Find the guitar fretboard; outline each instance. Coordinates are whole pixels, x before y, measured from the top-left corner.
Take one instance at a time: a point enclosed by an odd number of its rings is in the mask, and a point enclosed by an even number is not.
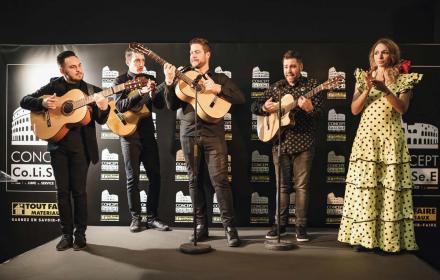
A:
[[[93,95],[90,95],[83,98],[72,102],[73,106],[73,109],[76,109],[85,106],[94,102],[94,100]],[[115,93],[123,90],[124,88],[125,90],[125,84],[120,84],[113,87],[109,88],[108,88],[100,92],[99,92],[95,94],[100,94],[104,96],[102,97],[107,97]]]
[[[320,84],[320,85],[316,87],[310,91],[305,94],[304,97],[308,99],[310,98],[319,92],[325,89],[323,85],[324,84]]]

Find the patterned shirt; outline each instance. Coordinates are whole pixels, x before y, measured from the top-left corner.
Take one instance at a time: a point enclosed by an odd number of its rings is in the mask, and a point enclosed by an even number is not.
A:
[[[304,111],[297,106],[289,112],[290,119],[295,121],[295,124],[282,127],[281,144],[281,153],[290,155],[302,152],[311,149],[314,145],[315,124],[315,120],[321,116],[324,97],[323,93],[321,92],[313,96],[311,100],[314,108],[312,112],[308,113]],[[306,94],[318,85],[316,79],[311,79],[301,76],[292,87],[285,79],[279,81],[275,83],[267,90],[265,92],[263,99],[255,102],[252,106],[252,112],[258,115],[266,115],[269,113],[262,111],[262,107],[267,99],[271,97],[273,102],[277,102],[279,91],[281,91],[281,96],[288,94],[292,94],[295,100]],[[278,149],[278,136],[275,136],[273,140],[272,140],[274,144],[273,149]]]

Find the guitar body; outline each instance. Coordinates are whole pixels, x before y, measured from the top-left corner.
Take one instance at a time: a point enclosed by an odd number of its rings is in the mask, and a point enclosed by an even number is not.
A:
[[[59,98],[61,106],[55,110],[49,109],[47,111],[31,112],[31,123],[33,131],[37,137],[43,140],[48,140],[56,142],[60,141],[68,132],[71,127],[87,125],[91,120],[90,112],[87,106],[84,106],[77,109],[72,109],[72,101],[77,101],[82,99],[86,96],[80,89],[74,89],[69,91]],[[45,98],[50,96],[46,95],[39,98]]]
[[[192,105],[195,110],[197,105],[197,115],[203,120],[207,122],[214,123],[219,122],[229,110],[231,106],[231,103],[219,97],[215,94],[209,91],[205,91],[203,84],[202,78],[198,83],[200,86],[201,90],[198,95],[197,104],[195,100],[196,96],[196,90],[181,79],[176,86],[176,95],[179,99]],[[195,80],[199,74],[198,72],[191,70],[186,72],[185,71],[185,75],[192,80]]]
[[[270,141],[277,133],[280,127],[278,119],[278,112],[274,112],[269,115],[265,116],[257,116],[257,132],[258,136],[261,141],[266,142]],[[289,112],[296,107],[297,103],[291,94],[285,94],[281,99],[282,116],[281,117],[281,126],[294,125],[294,120],[291,120],[289,116]]]
[[[150,111],[146,105],[138,106],[121,114],[116,108],[116,101],[109,101],[110,111],[107,122],[107,126],[117,135],[125,137],[130,135],[135,132],[140,119],[150,116]],[[136,89],[135,91],[131,91],[128,95],[128,98],[138,94]]]

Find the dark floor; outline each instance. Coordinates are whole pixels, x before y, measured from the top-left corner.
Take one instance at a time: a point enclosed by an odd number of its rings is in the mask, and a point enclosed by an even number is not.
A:
[[[56,252],[55,246],[59,239],[54,240],[16,257],[0,266],[0,279],[173,279],[263,279],[267,280],[284,279],[372,279],[376,280],[383,279],[440,279],[440,273],[413,254],[405,254],[393,256],[383,256],[372,253],[355,253],[351,248],[336,241],[336,229],[310,230],[312,239],[309,243],[299,244],[299,248],[291,251],[272,251],[265,249],[263,237],[267,229],[239,229],[243,244],[240,248],[227,248],[222,229],[210,230],[211,239],[208,243],[214,248],[213,252],[202,255],[184,255],[176,249],[183,243],[187,243],[191,229],[177,229],[170,232],[161,232],[149,230],[138,233],[130,233],[127,227],[88,227],[87,234],[88,250],[76,252],[71,249],[63,252]],[[290,234],[285,239],[295,241],[294,235]]]

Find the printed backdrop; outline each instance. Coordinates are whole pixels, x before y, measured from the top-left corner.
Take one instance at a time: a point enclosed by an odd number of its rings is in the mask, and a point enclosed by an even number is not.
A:
[[[324,114],[318,123],[317,150],[313,165],[310,196],[309,223],[311,227],[337,227],[341,217],[349,155],[359,118],[351,114],[350,106],[354,85],[353,71],[356,67],[367,68],[369,45],[363,44],[214,44],[211,62],[211,70],[224,73],[235,81],[245,94],[248,103],[233,107],[225,117],[225,126],[229,155],[229,176],[232,186],[238,226],[270,226],[275,212],[275,182],[270,143],[259,142],[256,132],[256,117],[250,113],[250,104],[261,97],[270,84],[283,78],[281,59],[286,50],[294,49],[302,53],[305,67],[303,74],[322,82],[339,74],[345,76],[344,84],[337,89],[321,93],[326,95]],[[2,240],[7,245],[6,250],[12,255],[35,246],[59,235],[54,176],[45,142],[36,138],[31,129],[29,111],[20,108],[19,102],[21,98],[49,82],[50,77],[59,76],[56,57],[59,52],[69,49],[75,51],[83,63],[86,81],[104,88],[112,86],[115,77],[127,71],[123,55],[128,44],[94,45],[0,46],[1,119],[2,127],[0,168],[3,174],[0,191]],[[415,90],[410,110],[403,118],[403,125],[412,158],[412,177],[414,184],[415,223],[419,244],[427,247],[439,232],[438,211],[440,204],[438,177],[439,164],[438,147],[440,68],[439,45],[425,45],[409,44],[401,46],[404,58],[413,60],[413,71],[425,74],[422,81]],[[89,225],[129,225],[129,219],[125,183],[126,179],[119,139],[107,126],[97,126],[97,133],[101,161],[89,169],[88,185]],[[162,108],[152,114],[156,127],[160,153],[162,183],[159,216],[174,227],[189,226],[192,221],[192,209],[187,186],[187,175],[179,139],[179,123],[174,112]],[[176,66],[189,64],[188,44],[153,44],[144,44]],[[213,226],[220,226],[219,207],[206,175],[205,185],[209,198],[209,208]],[[162,67],[146,57],[146,71],[156,76],[159,83],[163,81]],[[148,180],[143,172],[141,179],[142,190],[140,194],[144,213],[146,208]],[[290,223],[294,223],[294,195],[291,195]]]

